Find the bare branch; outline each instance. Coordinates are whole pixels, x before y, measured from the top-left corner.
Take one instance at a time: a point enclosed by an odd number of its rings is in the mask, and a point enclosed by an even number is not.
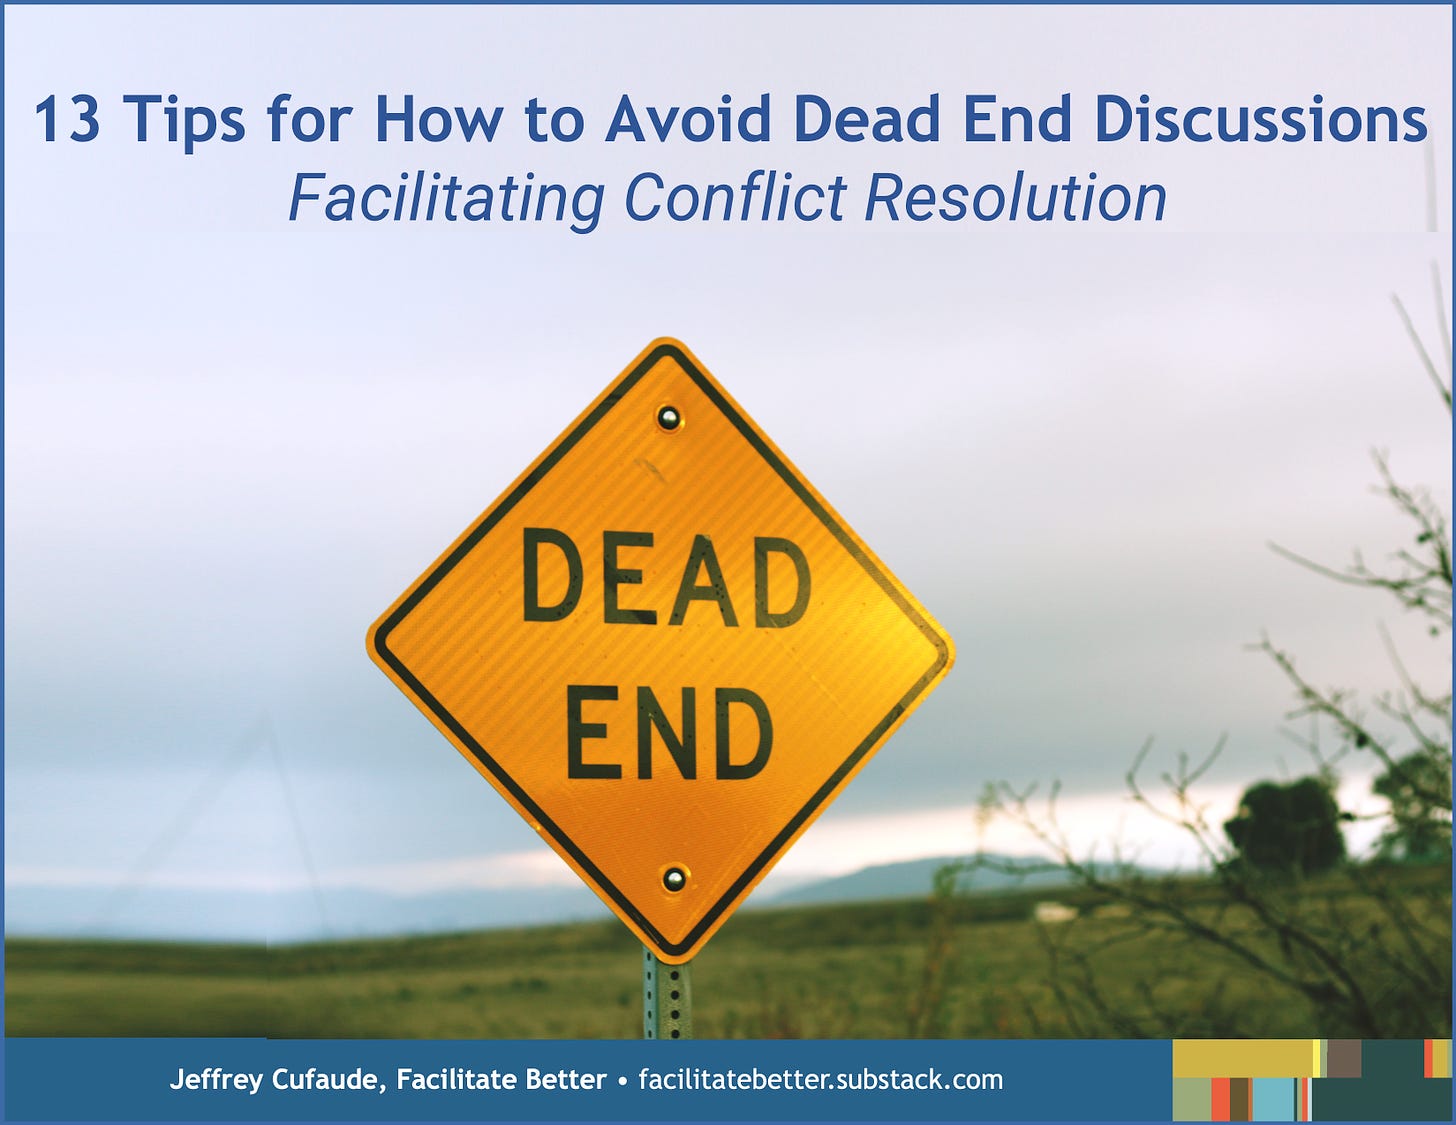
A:
[[[1378,629],[1388,656],[1405,690],[1409,695],[1415,709],[1430,714],[1446,728],[1450,728],[1452,720],[1452,694],[1448,691],[1444,696],[1434,697],[1428,696],[1409,674],[1385,625],[1379,624]],[[1392,706],[1399,710],[1403,721],[1413,725],[1414,716],[1402,701]],[[1426,739],[1425,731],[1419,731],[1416,736],[1424,743]],[[1449,739],[1443,745],[1448,752],[1451,744]],[[1389,715],[1396,712],[1384,707]]]
[[[1446,360],[1448,377],[1452,374],[1452,342],[1443,294],[1439,267],[1433,261],[1431,268],[1437,318],[1438,330],[1441,337],[1442,351]]]
[[[1377,492],[1391,501],[1399,511],[1415,524],[1413,539],[1420,553],[1400,549],[1392,557],[1399,566],[1398,572],[1385,573],[1372,569],[1357,550],[1350,563],[1343,571],[1321,564],[1276,543],[1268,544],[1275,553],[1317,574],[1343,584],[1389,592],[1404,608],[1423,614],[1436,624],[1432,631],[1450,628],[1452,623],[1452,557],[1447,521],[1439,508],[1424,490],[1414,490],[1401,485],[1393,476],[1386,455],[1376,450],[1372,455],[1381,479]]]
[[[1404,305],[1398,296],[1392,294],[1392,300],[1401,319],[1408,336],[1416,348],[1423,366],[1437,388],[1449,412],[1452,406],[1452,393],[1450,388],[1442,379]]]

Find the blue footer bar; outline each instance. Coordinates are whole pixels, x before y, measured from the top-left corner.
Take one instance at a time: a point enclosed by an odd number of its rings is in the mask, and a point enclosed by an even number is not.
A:
[[[689,1041],[298,1041],[215,1039],[10,1039],[5,1041],[5,1116],[8,1121],[712,1121],[1166,1121],[1171,1114],[1171,1043],[1163,1042],[1045,1041]]]

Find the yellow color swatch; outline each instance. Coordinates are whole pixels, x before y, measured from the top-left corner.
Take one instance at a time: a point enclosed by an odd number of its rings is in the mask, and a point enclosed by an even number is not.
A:
[[[1431,1042],[1431,1073],[1428,1077],[1437,1078],[1451,1078],[1451,1039],[1438,1039]]]
[[[1320,1039],[1289,1039],[1285,1040],[1176,1040],[1173,1044],[1173,1078],[1239,1077],[1244,1078],[1295,1078],[1320,1076]]]

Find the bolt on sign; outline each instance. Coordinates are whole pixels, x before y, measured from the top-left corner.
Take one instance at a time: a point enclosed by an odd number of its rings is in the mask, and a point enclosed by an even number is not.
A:
[[[663,962],[688,961],[872,755],[947,673],[954,658],[950,638],[682,344],[663,338],[650,345],[393,604],[368,632],[369,653],[387,675]]]

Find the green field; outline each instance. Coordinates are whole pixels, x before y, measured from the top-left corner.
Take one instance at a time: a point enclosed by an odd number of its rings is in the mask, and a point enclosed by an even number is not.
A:
[[[1044,897],[1077,904],[1080,893],[1072,891],[744,912],[729,921],[693,964],[695,1034],[702,1038],[811,1038],[1182,1036],[1330,1037],[1345,1034],[1296,992],[1280,988],[1230,954],[1179,933],[1150,930],[1122,910],[1100,910],[1083,898],[1084,915],[1071,925],[1043,926],[1030,919],[1033,904]],[[12,940],[6,944],[6,1030],[10,1036],[266,1036],[290,1038],[633,1038],[641,1035],[640,947],[622,925],[611,921],[558,927],[271,948],[143,943]],[[1378,964],[1355,964],[1381,1002],[1411,1010],[1394,1036],[1449,1037],[1449,966],[1446,1001],[1423,1014],[1400,997],[1401,982]],[[1421,901],[1433,904],[1421,923],[1444,928],[1445,960],[1450,960],[1450,912],[1447,870],[1422,877]],[[1321,899],[1340,899],[1340,917],[1356,930],[1381,923],[1342,888],[1323,889]],[[1200,902],[1200,884],[1187,885],[1188,901],[1209,920],[1230,928],[1243,924],[1226,909]]]

